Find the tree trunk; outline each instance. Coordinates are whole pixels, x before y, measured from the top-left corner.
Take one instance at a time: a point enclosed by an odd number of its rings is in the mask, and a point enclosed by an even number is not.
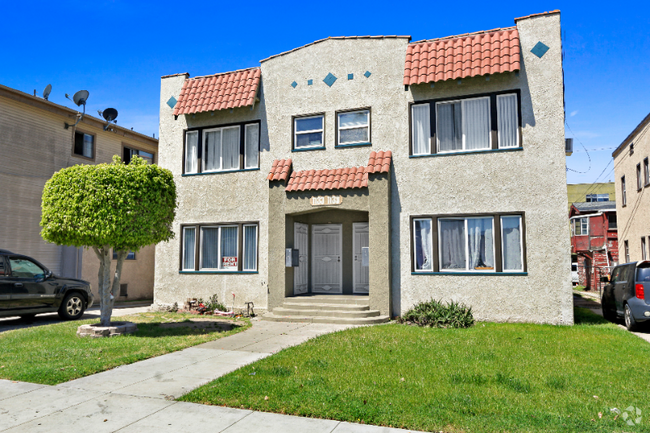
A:
[[[114,299],[118,296],[120,285],[121,275],[123,264],[128,254],[128,251],[122,250],[117,252],[117,263],[111,290],[112,302],[114,302]]]
[[[100,312],[101,310],[100,322],[101,326],[110,326],[110,321],[113,305],[113,296],[110,290],[110,278],[111,258],[110,256],[111,248],[107,245],[100,248],[94,247],[93,248],[100,261],[100,265],[98,275],[98,286],[100,302]]]

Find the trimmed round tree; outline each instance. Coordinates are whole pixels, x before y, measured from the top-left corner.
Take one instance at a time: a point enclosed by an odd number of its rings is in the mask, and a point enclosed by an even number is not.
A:
[[[172,228],[176,206],[176,190],[172,172],[155,165],[147,164],[144,160],[136,156],[132,158],[129,164],[122,164],[120,156],[114,156],[112,164],[78,165],[60,170],[45,184],[42,199],[41,235],[46,241],[61,245],[92,248],[100,261],[98,284],[101,307],[101,326],[109,326],[115,297],[118,293],[123,263],[130,250],[137,252],[142,247],[173,239],[174,235]],[[112,249],[117,253],[117,265],[112,283],[110,278]]]

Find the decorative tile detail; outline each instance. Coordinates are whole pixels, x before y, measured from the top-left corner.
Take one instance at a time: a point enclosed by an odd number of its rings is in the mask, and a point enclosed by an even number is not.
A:
[[[368,71],[367,70],[364,74],[365,77],[368,78],[370,77],[371,73]]]
[[[331,73],[328,73],[328,74],[323,81],[330,87],[332,86],[337,79],[338,78]]]
[[[549,49],[550,48],[540,41],[535,45],[531,51],[531,52],[539,58],[542,58],[545,53],[549,50]]]
[[[348,80],[353,80],[354,76],[355,75],[351,73],[349,74],[348,75]]]
[[[298,83],[295,81],[294,80],[291,84],[291,86],[295,89],[297,87]]]
[[[307,82],[307,83],[309,86],[313,85],[313,79],[309,79]]]
[[[167,105],[171,108],[173,109],[175,106],[177,102],[177,100],[176,98],[172,96],[167,102]]]

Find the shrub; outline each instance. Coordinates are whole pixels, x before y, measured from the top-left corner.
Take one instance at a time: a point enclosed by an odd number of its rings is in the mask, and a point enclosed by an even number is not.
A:
[[[425,326],[443,328],[466,328],[470,327],[474,324],[474,320],[471,308],[463,304],[454,302],[446,303],[433,299],[426,302],[420,302],[398,319],[400,323],[415,324],[419,326]]]
[[[224,305],[218,301],[218,295],[214,293],[204,304],[207,311],[220,311],[224,312],[228,311]]]

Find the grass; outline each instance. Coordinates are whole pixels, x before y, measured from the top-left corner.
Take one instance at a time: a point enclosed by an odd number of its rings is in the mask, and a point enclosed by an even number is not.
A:
[[[183,322],[190,324],[189,319],[197,319],[196,315],[172,313],[143,313],[124,317],[113,317],[113,321],[126,320],[137,323],[138,331],[131,335],[107,338],[82,338],[75,336],[78,326],[85,323],[97,323],[97,320],[75,321],[3,332],[0,336],[0,379],[6,379],[51,385],[57,384],[149,358],[161,355],[213,340],[245,330],[250,326],[250,321],[238,321],[239,326],[229,331],[219,332],[218,328],[214,329],[188,326],[166,327],[161,325],[166,323]]]
[[[587,310],[576,309],[576,326],[480,323],[470,329],[438,329],[394,324],[353,329],[322,336],[237,370],[183,396],[179,400],[304,416],[430,431],[461,432],[647,432],[650,409],[647,385],[650,381],[650,345]],[[610,409],[617,408],[623,411],[632,404],[643,411],[642,426],[629,426]]]

